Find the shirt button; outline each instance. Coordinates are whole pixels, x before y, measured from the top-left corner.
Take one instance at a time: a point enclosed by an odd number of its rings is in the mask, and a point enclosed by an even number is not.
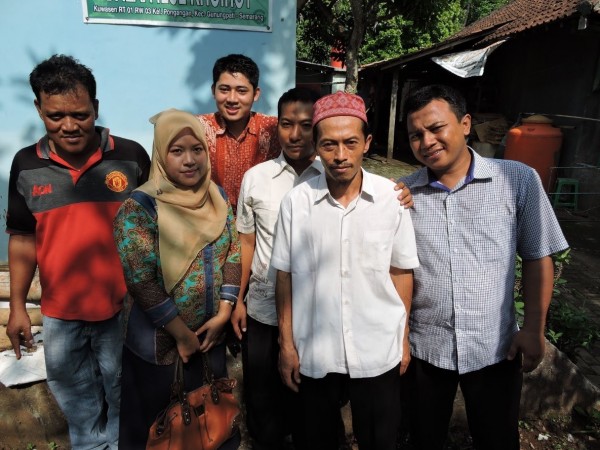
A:
[[[453,251],[454,253],[458,253],[459,252],[458,248],[454,248]]]

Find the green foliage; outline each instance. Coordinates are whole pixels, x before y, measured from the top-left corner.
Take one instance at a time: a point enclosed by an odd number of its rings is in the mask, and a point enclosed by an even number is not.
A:
[[[600,331],[596,325],[590,319],[587,311],[583,308],[579,307],[564,299],[559,298],[552,303],[549,311],[547,323],[547,335],[550,341],[571,357],[575,356],[574,351],[579,347],[587,348],[600,337]]]
[[[524,305],[522,291],[522,258],[517,254],[515,265],[515,275],[514,298],[516,311],[518,316],[520,320],[519,322],[521,325],[521,320],[524,314]]]
[[[461,29],[464,22],[465,12],[462,7],[461,0],[450,1],[446,8],[438,12],[435,19],[436,25],[431,31],[432,41],[437,43],[442,41],[455,34]]]
[[[59,445],[55,442],[53,441],[51,441],[47,443],[47,446],[49,450],[57,450],[59,449]],[[37,448],[36,444],[30,443],[29,442],[26,446],[26,450],[37,450]]]
[[[359,50],[359,63],[364,64],[392,58],[423,49],[442,41],[458,32],[466,23],[470,23],[507,4],[511,0],[425,0],[417,2],[406,0],[368,1],[364,0],[361,19],[365,24],[365,33],[362,46]],[[352,29],[358,18],[353,17],[350,6],[350,0],[309,0],[297,16],[297,58],[315,63],[328,64],[330,60],[332,47],[340,50],[339,59],[343,61]]]
[[[600,337],[600,330],[590,318],[586,310],[582,307],[575,305],[570,300],[562,298],[560,287],[566,285],[568,281],[561,277],[564,267],[570,263],[570,248],[553,256],[553,260],[555,272],[554,281],[554,298],[549,310],[547,319],[546,336],[548,340],[568,355],[574,358],[574,351],[581,347],[586,348]],[[517,257],[515,272],[515,286],[514,290],[515,308],[520,325],[524,314],[524,307],[522,287],[522,258]]]
[[[519,420],[518,423],[519,428],[529,431],[531,431],[533,428],[527,421],[523,420]]]
[[[463,0],[464,7],[466,14],[465,24],[470,24],[475,21],[490,14],[492,12],[508,4],[512,0]]]
[[[555,345],[559,345],[559,341],[562,336],[563,336],[563,332],[555,332],[555,331],[551,329],[547,329],[546,333],[546,337],[547,337],[549,341]]]
[[[296,57],[300,60],[323,64],[329,64],[331,56],[331,50],[340,46],[344,47],[346,44],[345,40],[346,36],[340,36],[339,29],[342,28],[351,27],[352,22],[352,18],[348,1],[340,2],[332,7],[331,13],[336,17],[336,25],[330,20],[325,19],[316,0],[309,1],[297,18],[297,25],[296,40],[297,46]]]
[[[297,31],[296,35],[297,51],[297,59],[322,64],[329,64],[332,50],[336,48],[345,49],[353,23],[349,0],[323,2],[318,0],[309,0],[297,17]],[[325,13],[331,16],[326,18]]]
[[[312,30],[308,28],[306,20],[298,21],[297,24],[297,40],[296,57],[298,60],[311,62],[321,64],[329,64],[330,56],[330,47],[323,41],[316,39],[312,39],[309,37]]]
[[[392,58],[404,51],[403,35],[405,34],[405,28],[410,27],[411,22],[405,20],[400,14],[391,20],[378,25],[376,35],[365,39],[360,50],[361,61],[363,64]]]
[[[580,418],[584,420],[586,424],[585,428],[585,432],[589,434],[594,435],[592,434],[600,435],[600,411],[594,408],[585,409],[579,406],[574,406],[574,413]]]
[[[365,24],[365,34],[363,38],[363,44],[359,50],[359,60],[361,64],[395,57],[408,51],[422,48],[432,43],[429,33],[430,28],[436,29],[439,24],[431,18],[445,11],[448,6],[461,0],[426,0],[415,2],[409,0],[363,1],[362,17],[353,17],[350,6],[350,0],[309,0],[297,17],[297,59],[324,64],[329,63],[331,48],[340,49],[339,59],[344,61],[352,30],[358,21]]]

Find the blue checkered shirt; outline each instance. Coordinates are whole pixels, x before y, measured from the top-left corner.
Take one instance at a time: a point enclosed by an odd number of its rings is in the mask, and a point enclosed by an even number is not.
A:
[[[477,370],[504,360],[517,327],[513,302],[514,271],[517,252],[525,260],[538,259],[568,248],[568,246],[537,173],[531,168],[519,162],[482,158],[471,150],[473,160],[467,177],[450,190],[442,185],[424,168],[402,179],[410,188],[415,204],[412,215],[421,266],[414,270],[414,289],[410,325],[411,354],[440,368],[466,373]]]

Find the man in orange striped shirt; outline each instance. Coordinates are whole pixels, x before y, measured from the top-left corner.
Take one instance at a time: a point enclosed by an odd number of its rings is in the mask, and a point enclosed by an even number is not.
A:
[[[212,178],[214,182],[223,187],[230,201],[235,213],[242,179],[245,172],[250,168],[260,163],[278,157],[280,150],[277,134],[277,118],[251,111],[253,104],[260,96],[258,65],[251,59],[241,54],[231,54],[217,60],[213,68],[213,80],[212,91],[217,109],[216,113],[204,114],[197,116],[205,126],[211,164]]]

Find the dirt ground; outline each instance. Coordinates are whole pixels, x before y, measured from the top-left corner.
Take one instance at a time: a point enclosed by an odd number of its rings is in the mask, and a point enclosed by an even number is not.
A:
[[[366,157],[363,161],[363,168],[368,171],[387,178],[391,178],[395,180],[400,177],[408,175],[417,169],[419,166],[413,166],[394,160],[387,162],[385,158],[379,155],[374,154]]]
[[[520,450],[600,450],[600,429],[597,423],[593,424],[586,418],[575,415],[571,417],[559,417],[544,419],[538,419],[526,421],[520,421]],[[449,433],[449,441],[446,450],[470,450],[474,449],[469,435],[466,429],[454,427]],[[409,445],[398,449],[411,449]]]

